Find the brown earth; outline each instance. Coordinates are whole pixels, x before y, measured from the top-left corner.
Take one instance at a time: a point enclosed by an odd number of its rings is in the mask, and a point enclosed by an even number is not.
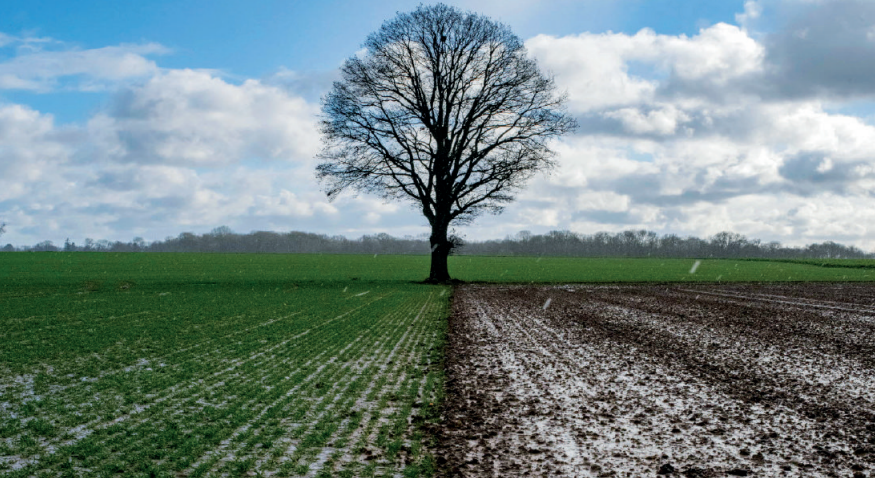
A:
[[[447,395],[437,460],[444,476],[682,476],[691,477],[738,476],[875,477],[875,285],[808,284],[804,285],[719,285],[466,286],[457,288],[449,328]]]

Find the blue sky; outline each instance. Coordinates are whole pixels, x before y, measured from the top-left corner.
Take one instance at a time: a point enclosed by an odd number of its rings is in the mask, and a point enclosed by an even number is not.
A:
[[[205,232],[224,224],[237,231],[294,229],[355,236],[367,233],[420,234],[428,230],[412,207],[359,194],[328,202],[314,180],[319,98],[329,87],[343,61],[358,51],[366,36],[398,12],[416,9],[417,1],[242,2],[236,1],[67,2],[30,0],[0,3],[0,219],[8,224],[2,243],[30,244],[43,240],[162,238],[185,231]],[[792,245],[833,239],[875,250],[875,212],[870,206],[875,188],[875,102],[875,4],[861,0],[692,1],[688,0],[460,0],[447,3],[488,15],[509,25],[526,42],[529,52],[569,96],[569,106],[582,128],[554,146],[561,166],[550,175],[537,176],[502,216],[486,216],[460,230],[470,238],[496,238],[525,229],[538,233],[561,228],[583,233],[644,228],[664,233],[705,236],[726,230]]]

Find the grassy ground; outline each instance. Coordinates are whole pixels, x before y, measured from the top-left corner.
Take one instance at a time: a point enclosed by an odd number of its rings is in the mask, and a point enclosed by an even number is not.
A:
[[[47,253],[2,253],[0,257],[0,291],[45,289],[80,287],[101,290],[123,287],[128,283],[144,286],[181,286],[190,287],[231,286],[239,288],[309,283],[335,285],[356,281],[388,283],[404,283],[423,280],[428,274],[429,258],[425,256],[223,254]],[[665,282],[722,281],[875,281],[875,260],[757,261],[702,259],[694,274],[690,271],[696,259],[511,257],[450,256],[450,273],[455,278],[466,281],[503,282]]]
[[[842,265],[840,261],[833,261],[830,268],[811,263],[706,259],[698,261],[693,259],[623,258],[471,257],[460,256],[452,258],[450,273],[459,279],[470,281],[556,283],[579,282],[731,282],[766,281],[772,282],[797,281],[875,281],[875,270],[859,268],[859,261],[850,262],[848,267],[835,267]],[[691,274],[692,267],[696,262],[700,263]],[[875,261],[868,262],[875,266]]]
[[[858,268],[875,269],[875,260],[869,259],[784,259],[779,261],[782,262],[811,265],[829,268]],[[749,260],[762,261],[767,261],[764,259],[751,259]]]
[[[394,256],[203,254],[0,253],[0,474],[19,475],[241,476],[253,472],[291,476],[335,476],[430,475],[432,466],[420,423],[436,420],[443,386],[440,362],[450,288],[415,284],[428,274],[428,256]],[[875,261],[842,263],[702,260],[691,274],[695,260],[474,257],[451,257],[450,273],[464,281],[513,282],[784,281],[875,281]]]
[[[3,285],[0,289],[0,474],[11,476],[245,476],[250,472],[288,476],[358,476],[429,475],[432,465],[425,451],[421,423],[435,420],[442,386],[440,361],[449,287],[333,278],[322,283],[312,279],[326,274],[286,264],[281,274],[270,269],[280,256],[260,257],[252,263],[244,256],[42,255],[12,255],[0,256]]]

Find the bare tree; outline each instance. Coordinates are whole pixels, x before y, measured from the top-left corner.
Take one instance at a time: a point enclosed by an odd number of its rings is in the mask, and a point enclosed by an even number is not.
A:
[[[453,224],[465,224],[482,212],[499,213],[512,196],[534,173],[554,166],[548,141],[575,128],[575,121],[564,112],[564,96],[556,95],[553,81],[540,72],[534,60],[528,58],[521,40],[506,26],[481,15],[461,11],[448,5],[421,6],[412,13],[401,13],[367,38],[365,54],[348,59],[341,69],[341,79],[323,99],[321,128],[324,144],[317,172],[331,198],[347,189],[378,194],[384,198],[410,200],[431,225],[431,282],[449,281],[447,257],[457,242],[447,234]]]

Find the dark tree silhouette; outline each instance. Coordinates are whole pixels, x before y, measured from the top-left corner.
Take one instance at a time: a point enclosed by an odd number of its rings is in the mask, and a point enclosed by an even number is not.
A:
[[[553,81],[540,72],[534,60],[528,58],[522,42],[508,27],[483,16],[440,4],[420,7],[412,13],[401,13],[366,39],[364,55],[347,60],[341,70],[341,79],[323,99],[321,128],[324,145],[317,170],[330,198],[347,189],[378,194],[384,198],[410,200],[431,225],[431,282],[449,281],[447,258],[457,241],[448,235],[451,225],[466,223],[482,212],[499,213],[512,196],[533,174],[554,165],[547,141],[572,130],[576,122],[564,112],[564,96],[556,95]]]

